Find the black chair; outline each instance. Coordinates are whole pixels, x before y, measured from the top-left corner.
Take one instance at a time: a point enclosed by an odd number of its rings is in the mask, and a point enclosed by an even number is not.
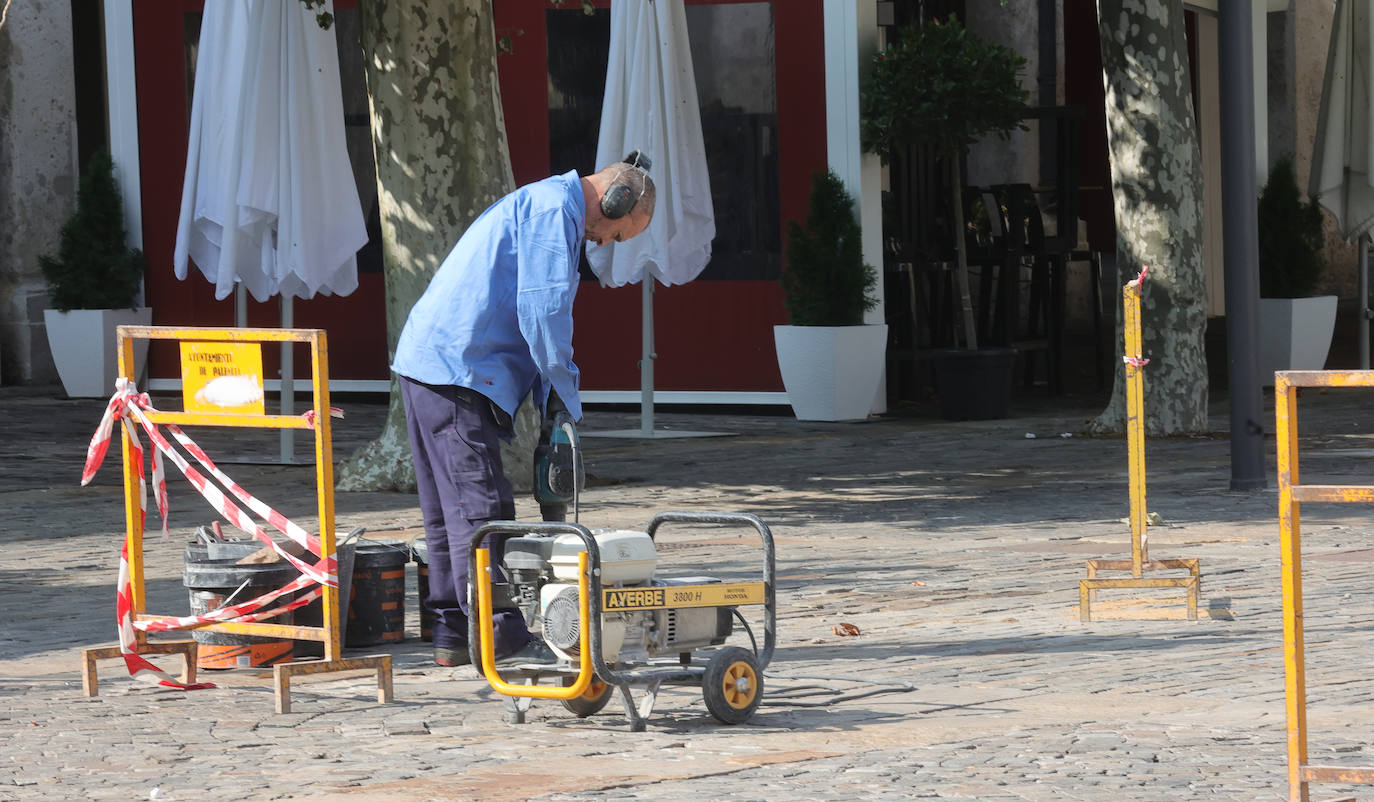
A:
[[[1033,188],[1028,184],[1001,184],[989,188],[984,194],[1000,215],[1002,233],[998,241],[997,257],[992,264],[983,267],[980,300],[980,312],[985,341],[990,345],[1014,347],[1022,357],[1024,364],[1024,384],[1033,384],[1037,354],[1045,353],[1047,381],[1052,386],[1057,355],[1051,354],[1049,328],[1054,324],[1050,306],[1055,265],[1045,254],[1045,228]],[[1023,311],[1022,298],[1027,300]]]
[[[952,344],[950,338],[956,321],[948,276],[955,258],[952,248],[952,216],[949,212],[947,172],[944,161],[929,147],[909,146],[890,156],[889,167],[890,194],[885,209],[885,271],[897,279],[892,283],[901,285],[907,300],[904,311],[889,304],[889,325],[899,324],[908,350],[903,356],[914,356],[915,351]]]
[[[1078,232],[1080,209],[1080,186],[1079,153],[1080,129],[1085,110],[1079,106],[1030,108],[1022,117],[1039,120],[1041,138],[1051,137],[1054,144],[1054,184],[1036,194],[1045,209],[1053,212],[1056,225],[1054,232],[1045,238],[1044,253],[1054,266],[1049,275],[1049,353],[1062,361],[1065,284],[1068,262],[1089,262],[1091,283],[1095,382],[1098,389],[1103,389],[1106,379],[1112,372],[1108,360],[1111,350],[1106,348],[1103,333],[1104,323],[1101,298],[1102,253],[1080,246]],[[1057,367],[1051,372],[1050,391],[1057,394],[1062,391],[1062,368]]]
[[[1024,354],[1024,381],[1030,385],[1042,361],[1049,394],[1062,394],[1068,262],[1089,260],[1092,267],[1093,319],[1099,388],[1104,376],[1099,254],[1078,248],[1079,185],[1078,146],[1082,107],[1029,108],[1023,117],[1039,121],[1041,138],[1054,144],[1053,184],[1041,189],[1018,183],[966,188],[963,195],[965,228],[962,232],[975,291],[975,312],[980,344],[1014,346]],[[891,155],[889,165],[890,192],[885,204],[885,272],[891,300],[905,295],[906,304],[888,304],[890,372],[911,368],[924,350],[952,345],[960,339],[961,320],[953,272],[956,259],[947,162],[930,149],[912,146]],[[1047,215],[1057,221],[1052,230],[1046,225]]]

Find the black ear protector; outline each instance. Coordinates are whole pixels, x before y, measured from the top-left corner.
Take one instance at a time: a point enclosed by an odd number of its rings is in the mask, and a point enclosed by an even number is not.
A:
[[[652,165],[649,157],[636,150],[627,155],[622,161],[627,167],[623,168],[603,195],[600,204],[602,215],[609,219],[619,219],[626,216],[634,209],[643,190],[637,195],[628,184],[620,182],[620,178],[626,170],[636,169],[646,174]]]

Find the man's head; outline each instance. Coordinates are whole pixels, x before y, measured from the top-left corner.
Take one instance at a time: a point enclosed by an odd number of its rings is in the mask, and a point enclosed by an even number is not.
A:
[[[656,196],[654,183],[647,173],[648,160],[635,151],[623,161],[605,167],[587,179],[593,189],[596,204],[589,204],[584,238],[599,245],[627,240],[644,231],[652,218]]]

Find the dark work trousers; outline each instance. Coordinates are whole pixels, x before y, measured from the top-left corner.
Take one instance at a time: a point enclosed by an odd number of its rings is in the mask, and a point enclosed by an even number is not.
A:
[[[485,521],[514,519],[513,490],[502,469],[500,439],[511,434],[509,419],[498,421],[492,402],[480,393],[464,387],[427,385],[401,376],[400,381],[416,475],[418,493],[428,551],[428,605],[436,615],[433,637],[434,647],[468,648],[468,609],[467,592],[469,546],[473,532]],[[494,646],[497,657],[519,650],[532,638],[519,611],[498,611],[494,616]]]

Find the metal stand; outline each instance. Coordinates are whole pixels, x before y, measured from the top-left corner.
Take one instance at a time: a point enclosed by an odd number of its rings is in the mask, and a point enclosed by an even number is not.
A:
[[[120,376],[132,375],[134,338],[212,342],[277,342],[286,347],[298,342],[310,345],[314,422],[292,415],[250,415],[226,413],[147,411],[152,423],[311,430],[314,439],[320,551],[321,555],[336,555],[333,464],[330,419],[327,340],[323,329],[233,329],[121,326],[117,328]],[[343,658],[339,588],[325,585],[322,590],[322,626],[229,621],[201,624],[198,630],[314,641],[324,644],[325,659],[274,665],[276,712],[289,713],[291,677],[330,672],[376,669],[379,704],[393,701],[391,655]],[[152,621],[166,617],[147,613],[143,556],[143,521],[140,482],[142,467],[133,463],[127,433],[123,433],[124,489],[132,613],[134,621]],[[192,642],[149,642],[143,629],[135,632],[139,652],[186,654],[188,683],[195,678],[196,644]],[[121,656],[118,646],[83,650],[83,683],[86,696],[97,695],[94,660]]]
[[[1374,784],[1374,766],[1352,767],[1309,764],[1307,744],[1307,707],[1301,557],[1300,507],[1302,502],[1357,503],[1374,503],[1374,485],[1305,485],[1300,483],[1297,414],[1298,387],[1374,387],[1374,371],[1280,371],[1275,374],[1277,469],[1279,499],[1278,510],[1281,541],[1282,600],[1289,793],[1291,802],[1308,802],[1310,783]],[[1340,797],[1351,802],[1355,797]]]
[[[184,662],[184,670],[178,680],[184,684],[194,684],[196,680],[198,645],[194,640],[177,641],[146,642],[140,645],[140,654],[182,654]],[[98,677],[96,660],[121,658],[122,654],[119,645],[115,644],[111,646],[91,647],[82,650],[82,666],[83,696],[94,697],[98,696]]]
[[[655,278],[646,274],[642,282],[642,320],[641,333],[642,343],[641,358],[639,363],[641,380],[641,411],[639,428],[581,433],[586,437],[601,437],[631,439],[666,439],[673,438],[728,436],[732,433],[722,432],[671,430],[655,429],[654,388],[654,361],[657,357],[654,336],[653,301]]]
[[[284,340],[280,345],[280,379],[279,383],[280,415],[295,415],[294,343]],[[281,429],[279,433],[279,465],[300,465],[309,463],[309,456],[303,459],[296,457],[294,431],[290,429]],[[234,294],[236,328],[247,329],[247,292],[242,282],[236,282]],[[294,328],[294,297],[284,294],[278,298],[280,327],[284,329]],[[219,462],[227,464],[278,464],[277,460],[268,457],[246,456],[221,457]]]
[[[302,676],[315,674],[355,670],[376,669],[377,700],[380,705],[393,702],[393,691],[391,654],[356,658],[346,658],[306,661],[278,664],[273,667],[276,710],[279,714],[291,713],[290,684],[292,676]]]
[[[1179,587],[1187,591],[1187,618],[1197,621],[1201,579],[1198,559],[1149,560],[1148,556],[1147,515],[1145,488],[1144,446],[1145,432],[1142,370],[1145,363],[1141,346],[1140,291],[1143,275],[1125,285],[1123,293],[1126,365],[1127,419],[1132,555],[1130,560],[1091,560],[1087,562],[1087,578],[1080,581],[1080,621],[1091,622],[1091,603],[1099,589]],[[1189,576],[1145,578],[1144,571],[1179,569],[1189,571]],[[1097,576],[1098,571],[1130,571],[1131,577],[1101,578]]]

